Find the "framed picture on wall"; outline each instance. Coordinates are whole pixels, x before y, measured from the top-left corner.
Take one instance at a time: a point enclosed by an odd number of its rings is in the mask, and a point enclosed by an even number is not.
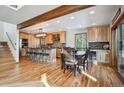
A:
[[[87,34],[85,33],[77,33],[79,34],[75,34],[75,48],[79,50],[83,50],[87,48]]]

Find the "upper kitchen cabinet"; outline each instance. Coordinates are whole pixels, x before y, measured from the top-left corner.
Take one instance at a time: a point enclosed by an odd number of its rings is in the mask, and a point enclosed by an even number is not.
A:
[[[20,32],[19,34],[19,38],[22,39],[27,39],[28,41],[28,47],[34,47],[35,43],[39,42],[36,37],[32,34],[24,33],[25,32]]]
[[[88,42],[96,42],[97,41],[97,37],[98,29],[97,27],[89,27],[88,30],[87,34],[87,38]]]
[[[28,35],[30,35],[28,33],[20,32],[19,34],[19,38],[22,39],[28,39]]]
[[[65,43],[65,32],[64,31],[62,32],[51,32],[47,33],[46,39],[46,43],[49,44],[53,44],[55,42],[61,43]]]
[[[35,43],[35,39],[36,39],[34,35],[30,34],[28,35],[29,47],[33,47],[34,43]]]
[[[52,44],[53,42],[52,34],[47,34],[46,39],[46,43],[48,44]]]
[[[60,43],[65,43],[65,32],[61,32],[60,35]]]
[[[89,27],[88,30],[87,34],[87,38],[88,42],[109,42],[109,37],[110,33],[109,26],[107,25],[105,25],[103,26]]]
[[[98,40],[96,41],[103,42],[109,42],[110,39],[109,38],[110,33],[109,26],[105,25],[107,26],[102,26],[98,27]]]

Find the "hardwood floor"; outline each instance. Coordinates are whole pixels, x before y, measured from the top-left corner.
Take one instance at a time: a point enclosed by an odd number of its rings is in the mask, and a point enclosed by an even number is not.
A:
[[[60,68],[60,62],[59,58],[55,64],[43,63],[44,62],[37,63],[39,62],[32,62],[31,60],[27,59],[24,57],[20,59],[20,63],[16,63],[11,61],[2,61],[1,59],[1,55],[3,54],[0,54],[0,86],[5,86],[8,84],[20,83],[24,82],[39,81],[40,83],[40,78],[41,74],[46,73],[48,78],[48,83],[49,81],[50,86],[70,87],[110,87],[115,86],[113,87],[119,86],[117,87],[124,86],[120,80],[119,79],[116,73],[113,69],[108,66],[104,65],[95,65],[89,66],[89,70],[86,72],[88,75],[87,77],[86,75],[77,73],[76,77],[74,77],[73,73],[69,71],[66,71],[64,74],[63,72]],[[96,79],[98,81],[94,81],[92,78],[92,77]]]

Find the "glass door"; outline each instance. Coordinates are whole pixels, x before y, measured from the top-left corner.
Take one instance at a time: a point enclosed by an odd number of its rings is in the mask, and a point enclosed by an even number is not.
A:
[[[117,58],[118,62],[117,60],[118,64],[118,70],[120,74],[124,77],[124,23],[122,24],[118,27],[117,36]]]

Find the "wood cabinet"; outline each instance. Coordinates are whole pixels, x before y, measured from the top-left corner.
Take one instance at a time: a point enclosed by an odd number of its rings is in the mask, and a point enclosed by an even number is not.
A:
[[[22,39],[28,39],[28,47],[34,47],[38,46],[40,42],[39,43],[39,38],[36,38],[33,34],[23,33],[25,32],[20,32],[19,34],[19,38]]]
[[[22,39],[28,39],[28,35],[30,35],[28,33],[20,32],[19,34],[19,38]]]
[[[103,26],[92,27],[88,28],[87,37],[88,42],[109,42],[110,39],[109,38],[110,33],[109,26],[107,25]]]
[[[97,50],[96,53],[96,59],[98,63],[109,63],[110,61],[110,51],[108,50]]]
[[[21,50],[21,56],[26,56],[26,48],[21,48],[20,52]]]
[[[46,43],[48,44],[52,44],[53,42],[52,38],[52,34],[47,34],[46,39]]]
[[[60,35],[60,43],[65,43],[65,32],[61,32]]]
[[[102,27],[98,27],[98,41],[101,42],[109,42],[109,35],[110,31],[109,30],[109,26],[100,26]]]
[[[61,49],[58,48],[56,53],[58,58],[62,57],[61,56]]]
[[[87,38],[88,42],[96,42],[97,40],[97,35],[98,29],[95,27],[90,27],[89,29],[88,27]]]
[[[66,42],[65,39],[65,32],[51,32],[47,33],[46,39],[46,43],[49,44],[53,44],[53,35],[59,34],[60,39],[60,43],[65,43]]]
[[[28,36],[29,46],[27,47],[33,47],[35,42],[35,38],[34,35],[30,35]]]

